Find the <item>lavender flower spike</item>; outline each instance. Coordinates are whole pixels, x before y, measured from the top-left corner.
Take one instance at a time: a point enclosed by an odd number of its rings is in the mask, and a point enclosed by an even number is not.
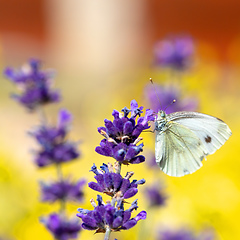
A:
[[[49,183],[40,182],[41,190],[41,197],[42,201],[47,202],[54,202],[58,200],[83,202],[83,196],[84,198],[83,186],[85,185],[86,181],[85,179],[81,179],[75,183],[71,182],[68,178],[64,180],[58,181],[57,182]]]
[[[51,89],[51,85],[53,74],[51,71],[44,71],[40,70],[41,64],[39,60],[31,59],[28,64],[24,66],[19,70],[15,70],[12,68],[6,68],[3,74],[21,89],[21,94],[12,94],[13,98],[28,109],[32,111],[38,107],[45,104],[58,102],[60,99],[60,95],[58,91]]]
[[[182,97],[182,91],[180,87],[175,85],[170,85],[172,84],[167,85],[157,84],[155,82],[155,90],[152,85],[147,85],[145,88],[145,95],[150,105],[151,109],[155,112],[157,112],[164,109],[167,114],[174,112],[181,111],[196,111],[198,106],[198,101],[196,97]],[[173,100],[178,100],[173,104],[171,104]],[[159,99],[161,101],[158,101],[158,97]]]
[[[155,207],[162,206],[165,204],[167,198],[165,194],[164,194],[162,189],[161,188],[158,183],[153,184],[155,185],[149,186],[147,187],[145,191],[145,195],[149,203],[150,208],[151,207]]]
[[[191,231],[186,229],[182,229],[176,230],[165,229],[160,231],[157,239],[162,240],[214,240],[215,238],[214,233],[212,232],[207,232],[203,230],[200,234],[196,235]]]
[[[95,165],[92,167],[95,174],[95,178],[98,182],[92,182],[88,183],[88,186],[92,189],[96,191],[105,193],[110,196],[116,198],[117,200],[121,199],[121,200],[130,198],[136,195],[138,191],[137,186],[145,183],[144,179],[138,180],[140,181],[134,180],[131,183],[129,180],[134,173],[132,172],[127,173],[127,175],[123,178],[119,173],[115,173],[113,169],[113,167],[109,162],[108,165],[104,164],[100,168],[104,170],[103,171],[95,169]],[[115,165],[116,169],[117,168],[116,164],[119,165],[117,162]]]
[[[63,162],[67,162],[75,159],[79,157],[79,153],[77,149],[77,143],[71,142],[66,140],[67,135],[71,121],[71,114],[65,110],[61,110],[59,113],[58,125],[54,127],[55,126],[49,126],[43,125],[38,128],[33,132],[31,134],[37,141],[41,148],[35,155],[35,160],[36,164],[40,167],[44,167],[51,164],[58,164]]]
[[[81,227],[79,223],[76,219],[68,220],[64,217],[64,218],[59,215],[55,213],[52,214],[48,216],[50,217],[41,218],[40,220],[51,233],[52,233],[56,240],[66,240],[74,238],[75,240],[78,236],[78,234],[81,229]]]
[[[137,164],[145,161],[145,157],[141,155],[137,155],[143,150],[143,144],[136,145],[143,139],[139,136],[143,130],[150,128],[148,124],[149,121],[154,121],[153,112],[150,110],[146,110],[145,117],[141,117],[143,107],[138,107],[137,101],[133,100],[131,102],[131,109],[126,108],[126,107],[122,109],[123,114],[120,114],[118,111],[114,110],[112,114],[114,116],[114,120],[112,121],[105,119],[105,127],[99,127],[98,132],[106,138],[101,141],[100,146],[96,147],[95,151],[101,155],[113,157],[115,159],[120,163],[125,164]],[[131,111],[131,115],[129,118],[128,116]]]
[[[165,40],[160,41],[155,44],[154,51],[154,63],[156,66],[165,67],[169,67],[178,70],[184,70],[188,68],[191,64],[194,52],[195,51],[193,41],[190,37],[184,36],[185,37],[181,37],[169,38]]]
[[[135,226],[139,220],[146,219],[147,213],[144,211],[140,212],[135,218],[131,218],[131,214],[133,210],[137,208],[136,200],[133,204],[128,210],[124,210],[123,205],[121,202],[118,204],[119,207],[112,206],[110,203],[106,204],[103,203],[101,196],[98,195],[98,205],[93,201],[94,210],[90,211],[87,211],[83,209],[78,209],[79,213],[78,212],[77,216],[82,219],[83,223],[82,222],[82,227],[87,230],[95,230],[96,233],[101,233],[99,232],[105,233],[107,229],[111,229],[111,231],[127,230]]]

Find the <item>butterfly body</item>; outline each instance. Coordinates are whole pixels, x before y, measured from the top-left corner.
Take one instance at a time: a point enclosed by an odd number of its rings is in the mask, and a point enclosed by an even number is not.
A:
[[[202,165],[202,161],[207,155],[212,154],[224,144],[231,135],[231,131],[227,125],[220,119],[205,114],[194,112],[178,112],[167,114],[163,111],[159,111],[158,115],[155,122],[156,137],[155,148],[156,161],[162,171],[171,176],[179,177],[197,171]]]

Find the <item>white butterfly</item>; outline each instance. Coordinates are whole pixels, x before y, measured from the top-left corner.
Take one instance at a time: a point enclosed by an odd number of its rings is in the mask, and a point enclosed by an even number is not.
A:
[[[179,177],[192,173],[199,169],[202,165],[202,161],[207,155],[212,154],[223,145],[232,134],[230,128],[221,120],[212,116],[195,112],[187,112],[185,111],[168,114],[161,110],[158,113],[155,123],[156,136],[155,149],[156,161],[162,171],[168,175],[172,176]]]

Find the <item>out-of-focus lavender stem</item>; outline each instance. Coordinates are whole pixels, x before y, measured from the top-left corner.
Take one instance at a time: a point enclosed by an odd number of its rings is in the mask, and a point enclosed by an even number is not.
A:
[[[59,182],[63,182],[63,176],[61,163],[57,164],[56,163],[57,175]],[[60,204],[60,208],[59,212],[61,213],[64,213],[65,211],[66,206],[66,202],[64,198],[62,199],[61,200]]]

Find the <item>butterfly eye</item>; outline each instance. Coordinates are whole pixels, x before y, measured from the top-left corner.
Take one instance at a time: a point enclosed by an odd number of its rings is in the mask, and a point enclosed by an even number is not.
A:
[[[162,110],[161,115],[161,117],[164,118],[166,117],[165,111],[164,113]]]

